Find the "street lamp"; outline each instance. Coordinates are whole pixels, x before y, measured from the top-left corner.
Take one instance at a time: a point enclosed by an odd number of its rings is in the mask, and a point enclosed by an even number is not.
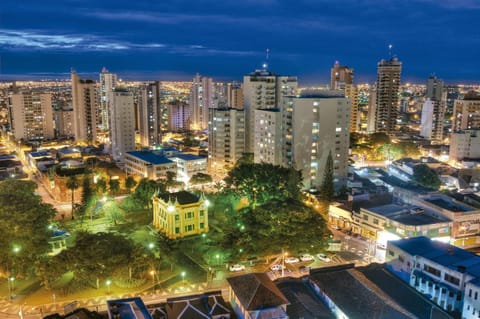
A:
[[[220,255],[219,254],[215,254],[217,255],[215,256],[217,261],[217,267],[219,265],[219,261]]]
[[[186,272],[184,271],[181,272],[182,280],[182,284],[185,284],[185,278]]]
[[[150,274],[152,277],[152,292],[155,292],[155,272],[156,271],[152,270],[151,269]]]
[[[110,289],[111,281],[112,280],[107,279],[109,280],[106,280],[107,291],[109,295],[111,291]]]
[[[9,299],[9,300],[13,299],[12,294],[12,293],[14,289],[14,282],[15,278],[14,277],[10,277],[6,280],[8,281]]]
[[[284,277],[285,261],[285,256],[289,255],[288,254],[288,252],[284,252],[283,248],[282,251],[282,275],[281,273],[282,277]]]

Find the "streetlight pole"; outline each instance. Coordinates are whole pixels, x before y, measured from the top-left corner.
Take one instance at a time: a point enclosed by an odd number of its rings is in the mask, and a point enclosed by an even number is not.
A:
[[[150,274],[152,277],[152,293],[156,292],[155,291],[155,272],[156,271],[152,270],[151,269]]]
[[[182,280],[182,285],[186,284],[185,283],[185,275],[186,275],[185,271],[183,271],[181,272]]]
[[[281,272],[282,277],[284,277],[285,261],[285,255],[288,253],[284,252],[284,250],[282,247],[282,274]]]
[[[109,293],[110,295],[111,289],[110,291],[111,280],[108,279],[106,282],[108,295]]]

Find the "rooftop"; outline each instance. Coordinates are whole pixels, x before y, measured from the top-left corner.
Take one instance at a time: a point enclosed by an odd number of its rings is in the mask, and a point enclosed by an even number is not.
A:
[[[150,314],[142,300],[138,296],[133,298],[120,299],[112,300],[107,300],[107,307],[109,315],[109,318],[116,318],[117,314],[120,314],[119,318],[124,319],[152,319]]]
[[[177,154],[171,157],[174,158],[178,158],[185,161],[190,161],[206,159],[204,157],[196,156],[198,155],[188,154]]]
[[[226,278],[229,284],[245,309],[249,311],[276,307],[288,304],[288,300],[287,299],[280,290],[270,279],[266,273],[251,273],[249,274]]]
[[[392,241],[388,242],[413,256],[417,255],[427,259],[456,271],[463,269],[468,273],[476,277],[480,277],[480,256],[462,249],[439,241],[431,240],[425,236],[416,237]]]
[[[454,200],[444,196],[436,196],[428,198],[423,198],[424,201],[428,202],[445,210],[451,211],[454,212],[469,212],[475,210],[475,209],[465,204],[459,203],[454,201]]]
[[[157,195],[158,198],[162,199],[166,203],[170,201],[174,202],[177,201],[181,205],[196,203],[199,201],[199,197],[196,195],[192,193],[185,191],[178,191],[180,192],[170,193],[165,193]]]
[[[153,152],[149,151],[132,151],[126,153],[130,155],[138,158],[142,160],[143,161],[156,165],[172,163],[172,161],[166,157],[158,155]]]
[[[449,222],[450,220],[440,217],[434,217],[429,214],[424,212],[424,209],[416,206],[403,206],[395,204],[389,204],[385,205],[372,207],[365,209],[379,215],[383,216],[391,220],[396,221],[402,224],[415,226]]]

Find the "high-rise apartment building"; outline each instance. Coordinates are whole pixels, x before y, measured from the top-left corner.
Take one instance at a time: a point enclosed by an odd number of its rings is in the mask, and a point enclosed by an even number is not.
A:
[[[176,100],[171,102],[167,105],[168,121],[168,131],[173,132],[179,131],[183,130],[188,129],[188,120],[190,116],[190,109],[188,105],[184,101]]]
[[[451,160],[455,160],[459,161],[464,160],[480,160],[480,130],[466,130],[464,131],[456,131],[451,134],[449,156]]]
[[[16,140],[45,140],[54,138],[53,110],[52,107],[51,94],[25,93],[20,94],[13,94],[10,98],[10,126]]]
[[[245,150],[245,116],[244,111],[232,108],[214,108],[209,110],[209,124],[208,131],[209,135],[208,142],[208,172],[216,177],[223,177],[231,169],[238,159],[242,157]]]
[[[303,184],[306,189],[317,188],[322,184],[328,155],[331,153],[334,164],[334,183],[337,188],[345,184],[347,175],[349,140],[350,106],[350,100],[345,98],[342,91],[327,91],[320,91],[306,92],[299,96],[289,96],[285,98],[282,106],[284,146],[282,152],[284,166],[292,166],[302,172]]]
[[[70,105],[70,107],[65,107],[60,109],[54,110],[54,124],[56,133],[56,137],[67,137],[69,138],[74,136],[73,125],[73,110]]]
[[[108,100],[109,94],[116,86],[117,78],[117,74],[111,73],[104,67],[101,72],[99,76],[99,84],[100,106],[99,111],[97,114],[99,121],[99,125],[101,130],[106,131],[109,129],[109,105],[110,101]]]
[[[367,133],[374,133],[375,131],[376,119],[377,96],[377,92],[376,85],[372,85],[369,90],[368,108],[367,115]]]
[[[383,132],[390,135],[395,133],[398,113],[399,101],[399,92],[402,64],[395,55],[388,60],[382,60],[378,63],[376,100],[375,127],[375,132]]]
[[[125,154],[128,152],[135,150],[135,121],[134,100],[133,93],[122,87],[116,87],[110,94],[109,100],[111,101],[109,119],[110,117],[110,140],[111,144],[110,153],[114,161],[119,162],[124,162]]]
[[[238,109],[243,109],[244,105],[243,89],[241,83],[233,82],[232,83],[228,83],[227,90],[227,105],[230,107]]]
[[[146,147],[150,147],[161,144],[162,122],[161,90],[161,83],[157,81],[157,82],[146,84],[141,88],[138,103],[138,129],[140,137],[140,144]]]
[[[274,165],[282,165],[282,140],[283,142],[282,134],[282,115],[279,109],[257,109],[255,112],[255,131],[254,136],[255,140],[254,147],[254,163],[270,163]]]
[[[72,88],[73,118],[74,135],[77,142],[81,141],[90,143],[95,141],[97,136],[97,114],[98,98],[95,80],[83,79],[79,77],[75,70],[72,70],[71,76]]]
[[[472,129],[480,129],[480,96],[475,92],[470,92],[465,95],[463,99],[454,101],[454,109],[452,121],[453,128],[452,126],[453,131]]]
[[[191,89],[190,98],[190,129],[195,130],[204,130],[208,128],[209,108],[214,108],[214,87],[212,78],[207,77],[203,77],[197,74],[193,80]]]
[[[243,89],[245,116],[245,151],[248,153],[253,153],[255,140],[255,109],[275,109],[280,105],[282,96],[293,95],[297,88],[298,84],[297,77],[283,76],[278,76],[269,71],[262,69],[254,72],[244,77],[243,85]]]
[[[360,125],[360,114],[358,104],[358,91],[356,87],[353,83],[354,74],[354,70],[346,66],[341,66],[337,60],[334,65],[331,69],[331,76],[330,89],[335,90],[343,90],[345,93],[345,97],[349,98],[351,103],[350,126],[350,132],[358,132]]]
[[[428,78],[426,93],[426,100],[423,105],[422,109],[421,124],[421,130],[420,135],[428,139],[438,143],[442,142],[443,136],[443,126],[446,103],[446,92],[444,88],[444,82],[436,77],[432,76]]]

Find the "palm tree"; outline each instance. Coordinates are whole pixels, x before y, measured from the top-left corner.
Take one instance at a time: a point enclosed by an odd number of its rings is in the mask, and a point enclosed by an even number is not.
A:
[[[74,191],[80,187],[80,182],[77,178],[76,175],[72,175],[67,179],[66,186],[67,188],[71,190],[72,198],[72,210],[71,215],[72,213],[72,218],[73,220],[74,212]]]

